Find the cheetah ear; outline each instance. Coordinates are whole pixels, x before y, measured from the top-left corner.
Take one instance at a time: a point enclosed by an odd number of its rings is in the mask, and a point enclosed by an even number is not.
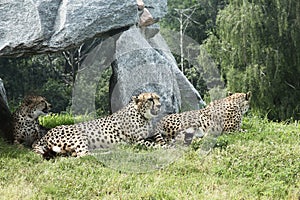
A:
[[[234,94],[230,91],[228,91],[228,96],[230,96]]]
[[[249,101],[251,97],[252,93],[251,95],[251,91],[250,91],[246,93],[246,95],[245,99]]]
[[[32,96],[26,96],[24,99],[24,103],[27,107],[28,106],[33,102]]]
[[[139,100],[137,96],[132,96],[132,101],[136,104],[138,104]]]

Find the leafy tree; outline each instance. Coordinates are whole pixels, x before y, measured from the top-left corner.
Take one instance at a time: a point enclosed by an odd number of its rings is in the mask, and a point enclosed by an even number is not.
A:
[[[221,69],[223,78],[227,84],[228,89],[232,91],[245,91],[249,90],[253,91],[252,107],[274,120],[282,120],[290,118],[299,119],[300,117],[300,54],[299,48],[300,42],[300,2],[297,0],[242,0],[230,0],[229,5],[218,14],[216,24],[216,28],[211,32],[209,37],[206,41],[205,46]]]

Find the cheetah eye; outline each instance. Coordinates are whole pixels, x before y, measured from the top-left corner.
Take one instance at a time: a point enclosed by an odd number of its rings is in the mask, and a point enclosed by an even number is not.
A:
[[[147,100],[151,101],[154,101],[152,97]]]

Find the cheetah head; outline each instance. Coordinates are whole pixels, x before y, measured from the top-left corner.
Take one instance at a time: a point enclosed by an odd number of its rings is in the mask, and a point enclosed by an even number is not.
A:
[[[51,108],[51,104],[47,102],[47,101],[44,97],[40,96],[26,96],[21,106],[22,108],[26,109],[25,112],[28,112],[29,116],[34,119],[37,119],[40,115],[44,115],[48,113]]]
[[[161,104],[160,101],[160,97],[155,93],[142,93],[138,96],[133,96],[132,99],[135,104],[135,107],[138,111],[140,113],[147,119],[150,119],[157,115],[160,111]]]
[[[242,114],[244,114],[249,110],[251,97],[251,93],[250,91],[246,93],[239,93],[229,94],[230,96],[226,98],[228,98],[232,101],[239,104]]]

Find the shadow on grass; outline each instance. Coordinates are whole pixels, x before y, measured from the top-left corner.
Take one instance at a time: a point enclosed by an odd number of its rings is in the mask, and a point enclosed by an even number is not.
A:
[[[106,167],[116,170],[120,172],[131,173],[144,173],[162,169],[166,167],[178,159],[182,156],[185,150],[181,149],[164,149],[142,150],[138,150],[131,147],[118,147],[110,149],[100,149],[92,151],[92,155],[101,163]]]
[[[12,144],[9,144],[6,142],[1,138],[0,139],[0,159],[3,158],[20,158],[25,156],[26,155],[32,155],[33,152],[32,151],[30,148],[20,146]]]

